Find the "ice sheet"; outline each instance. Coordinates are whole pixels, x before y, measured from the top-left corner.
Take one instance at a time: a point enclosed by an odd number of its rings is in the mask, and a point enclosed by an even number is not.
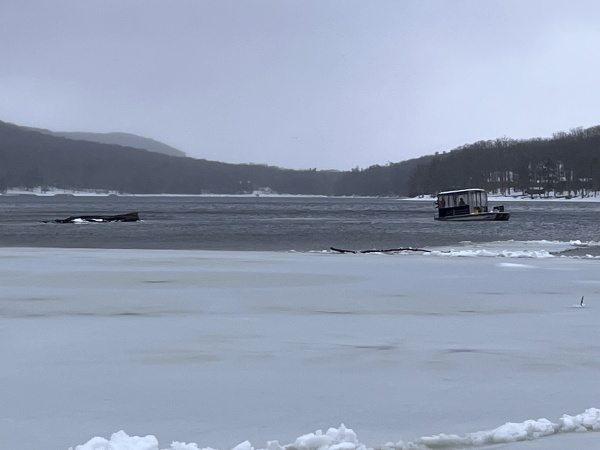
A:
[[[463,436],[544,417],[555,424],[565,414],[574,416],[599,405],[595,384],[600,363],[600,346],[597,339],[598,261],[567,258],[432,257],[421,255],[362,255],[230,252],[68,249],[0,249],[0,356],[4,362],[0,377],[0,448],[34,449],[75,447],[97,436],[107,440],[121,429],[129,436],[155,436],[160,448],[169,448],[172,440],[225,450],[247,441],[255,448],[265,448],[269,440],[289,445],[308,433],[345,426],[355,432],[360,443],[372,448],[388,443],[407,443],[442,434]],[[593,432],[568,434],[571,439],[597,449],[600,435]],[[561,434],[522,444],[521,448],[546,448],[566,438]],[[574,308],[585,295],[585,307]]]

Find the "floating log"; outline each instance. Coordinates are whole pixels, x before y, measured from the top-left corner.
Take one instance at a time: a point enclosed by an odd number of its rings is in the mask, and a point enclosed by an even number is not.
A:
[[[65,219],[57,219],[49,221],[42,221],[45,223],[68,223],[91,222],[97,223],[110,222],[135,222],[140,220],[138,212],[131,212],[131,213],[116,215],[92,215],[70,216]]]
[[[331,250],[340,253],[351,253],[355,254],[360,253],[386,253],[406,251],[427,252],[431,252],[431,250],[417,248],[407,247],[387,249],[382,249],[360,250],[355,250],[341,249],[333,247],[330,247]]]

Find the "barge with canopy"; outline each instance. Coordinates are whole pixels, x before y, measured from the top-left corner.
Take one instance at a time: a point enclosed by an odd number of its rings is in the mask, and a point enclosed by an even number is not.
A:
[[[468,189],[438,192],[436,202],[437,212],[434,217],[436,220],[451,221],[466,221],[499,220],[504,221],[509,220],[510,213],[506,212],[503,205],[494,206],[490,209],[488,202],[487,192],[483,189],[472,188]]]

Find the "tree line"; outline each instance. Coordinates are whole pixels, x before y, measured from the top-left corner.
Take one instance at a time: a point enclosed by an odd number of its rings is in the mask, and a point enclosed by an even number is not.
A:
[[[576,128],[566,132],[558,132],[548,139],[537,138],[522,140],[503,138],[478,142],[460,147],[447,153],[437,154],[419,164],[411,174],[409,182],[408,195],[413,196],[466,187],[479,187],[489,191],[509,195],[517,191],[531,196],[557,194],[557,195],[586,197],[597,194],[600,190],[600,126],[585,128]]]
[[[27,188],[46,187],[73,190],[103,190],[137,194],[202,194],[206,193],[229,194],[249,193],[267,187],[277,192],[293,194],[335,195],[334,189],[339,173],[330,171],[302,170],[293,170],[264,165],[244,164],[230,164],[193,158],[173,156],[115,145],[69,139],[23,129],[17,126],[0,122],[0,189],[5,190],[10,187],[22,187]]]
[[[509,195],[515,191],[544,195],[550,192],[584,196],[595,195],[600,189],[600,126],[557,133],[550,139],[515,140],[507,138],[476,142],[449,151],[414,159],[346,171],[298,170],[255,164],[231,164],[185,157],[178,157],[115,145],[73,140],[41,133],[0,121],[0,192],[12,187],[36,188],[43,187],[76,190],[102,190],[136,194],[243,194],[266,188],[282,194],[388,196],[408,196],[431,195],[443,190],[476,187]]]

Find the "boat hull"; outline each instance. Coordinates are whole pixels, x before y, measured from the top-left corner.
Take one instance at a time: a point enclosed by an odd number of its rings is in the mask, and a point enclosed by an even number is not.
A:
[[[450,215],[442,217],[435,217],[435,220],[446,221],[507,221],[510,217],[510,213],[506,212],[486,212],[482,213],[478,213],[455,215]]]

